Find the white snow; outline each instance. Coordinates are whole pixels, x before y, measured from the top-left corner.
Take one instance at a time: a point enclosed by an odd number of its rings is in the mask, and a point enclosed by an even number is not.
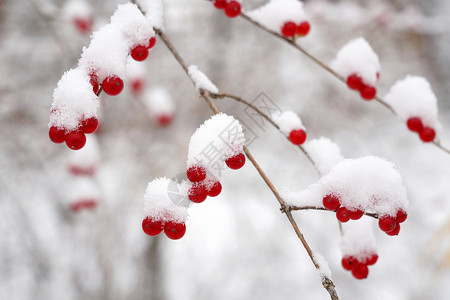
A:
[[[303,8],[303,2],[296,0],[272,0],[264,5],[246,14],[253,20],[267,28],[275,32],[281,33],[281,29],[284,24],[285,23],[290,21],[295,23],[298,25],[303,22],[308,20]]]
[[[98,140],[96,136],[92,134],[86,135],[87,141],[85,146],[81,149],[77,151],[70,151],[67,162],[69,166],[74,166],[85,169],[92,167],[95,169],[98,165],[100,161],[100,152],[99,147]]]
[[[90,79],[86,71],[82,69],[79,68],[75,69],[71,69],[64,74],[58,83],[57,87],[54,91],[49,126],[55,126],[59,128],[63,128],[67,131],[74,131],[80,126],[80,122],[85,118],[94,117],[99,107],[98,97],[94,93],[91,85],[89,81]]]
[[[354,222],[348,222],[342,225],[342,231],[343,233],[341,238],[340,247],[343,256],[350,255],[356,258],[359,262],[365,262],[373,254],[377,254],[376,241],[373,232],[371,220],[364,218]]]
[[[369,44],[364,38],[358,38],[353,40],[352,40],[339,50],[336,58],[331,64],[333,69],[340,75],[347,79],[347,77],[353,74],[357,74],[362,78],[364,83],[373,87],[377,82],[377,74],[380,70],[380,66],[378,57]]]
[[[133,81],[137,79],[145,81],[147,70],[144,63],[136,61],[129,56],[127,61],[126,72],[126,77],[129,81]]]
[[[305,128],[301,121],[301,120],[297,114],[292,111],[284,111],[278,115],[272,116],[272,120],[279,126],[282,133],[288,136],[292,130],[305,130]]]
[[[197,89],[200,90],[202,89],[208,91],[212,93],[218,93],[219,91],[218,89],[204,73],[200,71],[196,65],[190,65],[188,68],[188,72],[190,76],[194,82]]]
[[[71,0],[66,2],[65,2],[62,8],[62,15],[67,19],[71,20],[75,18],[80,18],[87,19],[91,18],[93,14],[93,10],[91,5],[86,1],[82,0]]]
[[[316,252],[314,252],[313,255],[314,259],[319,266],[319,267],[318,271],[320,276],[322,279],[325,278],[331,279],[331,277],[332,273],[327,261],[325,259],[322,255]]]
[[[188,167],[197,164],[203,166],[206,170],[208,174],[218,179],[221,179],[221,172],[225,167],[224,161],[228,158],[243,152],[243,146],[245,142],[245,138],[240,123],[234,117],[221,113],[213,116],[202,124],[191,137],[189,147],[187,163]]]
[[[423,77],[408,75],[403,79],[396,82],[390,89],[389,93],[383,99],[389,104],[390,104],[398,116],[405,122],[412,117],[419,117],[424,125],[432,128],[436,131],[441,130],[441,125],[438,119],[438,113],[437,100],[428,81]]]
[[[320,137],[322,138],[310,140],[302,146],[314,162],[315,166],[318,170],[321,176],[322,176],[328,173],[334,165],[338,163],[344,159],[340,152],[339,146],[326,137]]]
[[[73,176],[70,181],[67,185],[67,199],[69,204],[72,203],[84,200],[98,200],[100,197],[100,191],[98,187],[92,179],[88,177],[82,176]]]
[[[368,156],[357,159],[345,159],[333,166],[328,173],[306,189],[298,192],[286,192],[283,196],[288,204],[296,206],[309,205],[322,206],[322,198],[330,193],[339,196],[342,206],[350,210],[359,209],[377,213],[379,215],[385,215],[396,216],[396,212],[400,209],[407,211],[408,203],[405,187],[401,176],[393,164],[385,159],[373,156]]]
[[[148,184],[144,197],[144,217],[150,216],[155,220],[185,222],[188,216],[187,210],[190,201],[181,202],[175,201],[182,198],[187,198],[187,193],[185,188],[183,188],[178,184],[170,179],[164,177],[155,179]],[[171,196],[169,196],[169,191],[171,191]],[[173,193],[180,193],[176,195]]]
[[[145,105],[150,116],[153,117],[157,117],[162,115],[171,116],[175,115],[175,105],[172,98],[166,89],[160,87],[156,87],[147,91],[143,99]]]
[[[152,27],[158,29],[163,30],[163,16],[164,8],[163,1],[161,0],[137,0],[136,2],[141,8],[144,12]]]

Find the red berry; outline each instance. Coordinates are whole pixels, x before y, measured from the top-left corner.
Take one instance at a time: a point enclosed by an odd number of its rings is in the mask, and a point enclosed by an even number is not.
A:
[[[49,130],[49,136],[51,141],[55,143],[63,143],[65,140],[65,135],[66,137],[65,130],[61,129],[56,128],[58,127],[52,126]]]
[[[362,98],[366,100],[370,100],[374,98],[376,94],[376,89],[374,87],[370,86],[365,86],[360,89],[360,94]]]
[[[91,75],[90,80],[90,84],[91,84],[93,88],[93,92],[96,94],[98,93],[99,89],[98,79],[95,75]]]
[[[139,61],[143,61],[147,58],[149,53],[147,47],[139,45],[138,45],[131,50],[131,56],[134,60]]]
[[[384,216],[379,219],[379,227],[382,231],[387,232],[389,232],[395,229],[396,225],[396,221],[393,217],[389,216]]]
[[[149,46],[148,44],[147,49],[149,49],[153,48],[156,42],[156,38],[155,37],[151,37],[149,40]]]
[[[74,18],[74,22],[76,27],[80,33],[84,34],[90,31],[92,24],[93,23],[92,18]]]
[[[86,143],[86,137],[84,133],[80,132],[72,132],[68,134],[67,135],[65,139],[66,144],[70,149],[74,150],[78,150],[82,148],[83,148]]]
[[[344,223],[350,220],[350,211],[348,210],[344,207],[340,207],[337,211],[336,214],[336,216],[339,221]]]
[[[84,208],[88,209],[92,209],[96,208],[97,204],[97,201],[94,199],[88,199],[90,200],[85,200],[84,203]]]
[[[191,201],[195,203],[200,203],[206,200],[208,193],[205,186],[206,185],[195,183],[190,188],[188,192],[188,196]]]
[[[396,221],[397,223],[401,223],[405,221],[407,218],[407,213],[405,211],[401,210],[399,210],[398,212],[397,210]]]
[[[156,221],[149,217],[147,217],[143,220],[142,225],[143,231],[148,235],[152,236],[156,236],[160,234],[163,231],[164,227],[161,220]]]
[[[338,197],[333,195],[325,195],[327,196],[323,197],[323,204],[326,209],[334,211],[340,208],[340,201]]]
[[[367,259],[366,264],[367,265],[374,265],[377,261],[378,260],[378,256],[377,254],[373,254]]]
[[[391,236],[395,236],[399,234],[400,228],[400,224],[398,223],[396,223],[396,225],[394,229],[388,232],[386,232],[387,234]]]
[[[301,130],[292,130],[289,135],[289,140],[295,145],[300,145],[304,143],[306,139],[307,136],[305,131],[300,129]]]
[[[222,189],[222,186],[220,182],[219,181],[215,181],[217,182],[214,182],[210,189],[208,191],[208,196],[212,197],[216,197],[217,196],[221,193]]]
[[[167,237],[173,240],[177,240],[183,237],[186,231],[186,227],[184,223],[178,223],[171,221],[167,222],[166,222],[164,227],[164,231]]]
[[[187,171],[187,175],[188,179],[192,182],[198,182],[203,181],[206,177],[206,173],[205,169],[201,166],[197,165],[192,165],[194,166],[189,167]]]
[[[429,127],[424,127],[419,133],[420,139],[424,142],[432,142],[434,139],[436,135],[434,129],[433,129]]]
[[[343,257],[341,262],[344,269],[350,271],[355,267],[358,263],[357,259],[352,256],[348,255],[347,255]]]
[[[423,128],[423,124],[420,118],[418,117],[412,117],[407,120],[407,125],[408,129],[414,132],[420,132]]]
[[[352,270],[352,275],[357,279],[363,279],[367,278],[369,271],[367,265],[360,263],[359,262]]]
[[[350,212],[350,219],[354,220],[358,220],[359,219],[364,215],[364,211],[357,209],[359,210],[351,211]]]
[[[236,170],[241,168],[245,163],[245,155],[242,153],[240,153],[227,159],[226,160],[225,162],[227,166],[231,169]]]
[[[378,71],[376,74],[377,79],[378,81],[380,77],[380,73]]]
[[[364,85],[361,77],[355,74],[353,74],[348,77],[346,82],[347,82],[348,87],[353,90],[360,90]]]
[[[98,119],[95,117],[93,117],[82,121],[81,131],[86,134],[89,134],[95,132],[98,126]]]
[[[169,125],[170,124],[172,120],[171,116],[164,114],[157,116],[157,120],[160,126],[164,127]]]
[[[123,82],[120,78],[116,76],[111,76],[113,77],[108,77],[104,79],[102,83],[102,87],[105,93],[112,96],[118,95],[122,91],[124,86]]]
[[[225,0],[215,0],[214,2],[214,6],[218,9],[224,9],[226,7],[227,1]]]
[[[302,37],[300,36],[305,36],[309,33],[310,29],[310,25],[309,22],[306,21],[301,23],[296,27],[296,35]]]
[[[139,79],[134,79],[131,84],[132,86],[132,90],[134,95],[137,96],[142,92],[144,85],[144,84],[143,80]]]
[[[289,21],[284,23],[281,29],[281,32],[284,37],[292,37],[295,35],[297,26],[296,25],[294,22]]]
[[[225,7],[225,13],[229,18],[233,18],[239,16],[241,11],[241,7],[239,3],[235,1],[230,1]]]

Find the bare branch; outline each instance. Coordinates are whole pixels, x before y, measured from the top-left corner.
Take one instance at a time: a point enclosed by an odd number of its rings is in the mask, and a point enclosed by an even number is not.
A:
[[[290,206],[290,205],[285,208],[291,211],[310,210],[319,210],[323,211],[336,212],[336,210],[329,210],[323,207],[313,206]],[[365,212],[364,215],[377,219],[379,218],[378,214],[374,213],[369,213]]]

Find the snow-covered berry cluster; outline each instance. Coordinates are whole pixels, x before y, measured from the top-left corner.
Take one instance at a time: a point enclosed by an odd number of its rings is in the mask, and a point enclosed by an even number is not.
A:
[[[270,2],[252,11],[248,12],[248,16],[253,20],[271,30],[288,38],[301,37],[306,36],[310,30],[310,24],[307,19],[302,2],[297,0],[271,0]]]
[[[277,116],[272,116],[272,120],[278,125],[282,133],[286,135],[291,142],[295,145],[302,145],[306,140],[307,135],[306,134],[306,130],[300,119],[297,114],[291,111],[286,111]]]
[[[230,18],[234,18],[240,15],[241,11],[241,0],[213,0],[214,5],[217,9],[221,10],[223,9],[226,16]]]
[[[391,88],[389,92],[384,98],[387,103],[390,104],[396,113],[406,124],[409,130],[417,133],[423,142],[432,142],[436,136],[436,132],[441,129],[441,125],[438,120],[438,115],[437,100],[435,95],[432,90],[430,85],[426,79],[422,77],[409,75],[405,78],[396,82]]]
[[[185,222],[187,218],[187,209],[193,203],[203,203],[208,196],[213,197],[218,196],[222,190],[220,179],[225,165],[234,170],[239,169],[245,164],[245,157],[243,150],[245,139],[242,131],[242,127],[236,119],[225,114],[221,113],[211,117],[200,126],[192,136],[189,145],[186,176],[188,180],[183,180],[179,183],[167,178],[161,178],[151,181],[148,186],[144,198],[144,216],[143,226],[144,232],[152,236],[158,235],[163,230],[170,239],[177,239],[183,237],[185,230]]]
[[[87,1],[81,0],[70,0],[65,3],[63,7],[62,12],[63,16],[74,25],[78,32],[82,34],[86,34],[91,31],[94,19],[93,16],[93,10],[91,5]]]
[[[336,59],[332,62],[332,66],[338,74],[345,78],[346,81],[349,88],[353,90],[359,91],[361,97],[365,100],[371,100],[375,97],[377,92],[375,86],[379,78],[380,66],[377,54],[373,50],[366,40],[362,38],[358,38],[351,41],[339,50]]]
[[[94,132],[98,125],[97,112],[99,106],[98,95],[100,84],[104,92],[110,95],[117,95],[122,91],[127,59],[130,53],[135,60],[142,60],[147,57],[149,48],[153,47],[155,41],[154,32],[150,22],[141,12],[137,6],[133,4],[120,5],[112,17],[110,23],[104,26],[93,34],[90,45],[84,49],[78,64],[78,67],[67,72],[63,75],[54,92],[49,125],[49,135],[51,140],[56,143],[61,143],[65,141],[68,147],[73,150],[79,150],[86,144],[85,134]]]

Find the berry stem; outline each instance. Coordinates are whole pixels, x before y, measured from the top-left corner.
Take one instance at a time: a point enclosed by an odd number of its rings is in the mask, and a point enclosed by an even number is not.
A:
[[[291,211],[310,210],[317,210],[333,212],[335,213],[338,210],[329,210],[323,207],[313,206],[289,206],[291,205],[287,206],[287,209]],[[374,213],[372,213],[364,212],[364,215],[377,219],[379,218],[378,214]]]

